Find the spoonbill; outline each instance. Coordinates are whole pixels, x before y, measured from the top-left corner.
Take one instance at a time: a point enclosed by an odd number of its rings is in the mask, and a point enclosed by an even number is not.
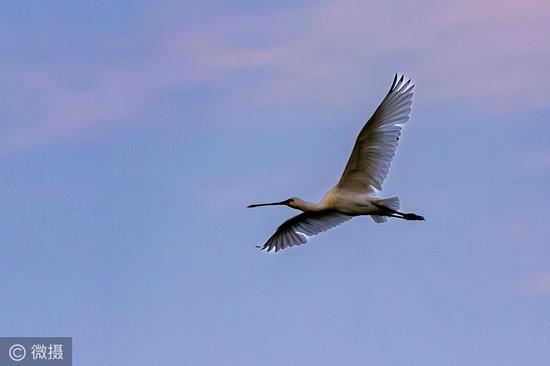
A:
[[[398,197],[379,199],[375,193],[382,190],[382,184],[388,173],[401,133],[401,126],[408,121],[411,108],[414,84],[410,80],[404,81],[404,74],[398,81],[396,73],[388,93],[359,133],[347,164],[338,183],[316,204],[294,197],[279,202],[255,204],[250,204],[248,208],[264,206],[285,205],[303,212],[282,223],[264,245],[256,246],[262,250],[278,250],[307,243],[306,237],[319,234],[360,215],[370,215],[376,224],[387,222],[387,216],[407,220],[425,220],[422,216],[412,213],[404,213],[399,211],[400,202]]]

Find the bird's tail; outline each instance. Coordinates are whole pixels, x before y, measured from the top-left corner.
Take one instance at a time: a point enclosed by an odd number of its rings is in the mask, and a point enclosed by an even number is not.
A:
[[[376,206],[377,205],[384,209],[389,209],[389,211],[396,212],[399,210],[400,206],[400,202],[398,197],[393,197],[391,198],[383,199],[376,202]],[[388,219],[384,216],[380,215],[371,215],[371,218],[377,223],[385,223]]]
[[[376,201],[376,205],[384,207],[394,211],[398,211],[400,207],[400,201],[398,197],[393,197],[389,198]]]

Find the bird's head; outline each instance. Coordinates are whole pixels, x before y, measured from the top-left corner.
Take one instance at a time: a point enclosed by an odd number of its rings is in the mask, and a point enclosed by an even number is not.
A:
[[[299,209],[303,208],[305,205],[305,201],[299,198],[295,197],[291,197],[291,198],[278,202],[267,203],[253,204],[249,205],[248,208],[252,208],[264,206],[284,205],[292,208]]]

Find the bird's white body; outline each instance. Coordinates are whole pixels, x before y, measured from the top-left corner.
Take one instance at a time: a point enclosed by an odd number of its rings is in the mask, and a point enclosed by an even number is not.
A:
[[[374,203],[381,200],[368,193],[356,193],[342,190],[335,186],[324,196],[320,202],[316,204],[305,201],[298,198],[293,198],[294,202],[289,203],[289,207],[295,208],[304,212],[315,211],[333,210],[351,216],[380,214],[380,210]]]
[[[397,82],[397,74],[388,93],[359,134],[347,164],[339,181],[317,204],[308,202],[296,197],[284,201],[264,204],[254,204],[247,207],[255,207],[273,205],[286,205],[304,212],[285,221],[260,249],[273,250],[277,251],[292,246],[306,243],[306,236],[316,235],[349,220],[355,216],[370,215],[376,223],[385,223],[388,216],[409,220],[425,220],[421,215],[399,212],[399,199],[396,197],[381,199],[376,196],[376,192],[381,190],[383,181],[386,177],[401,134],[401,126],[408,121],[411,108],[414,85],[410,85],[410,80],[405,82],[403,76]]]

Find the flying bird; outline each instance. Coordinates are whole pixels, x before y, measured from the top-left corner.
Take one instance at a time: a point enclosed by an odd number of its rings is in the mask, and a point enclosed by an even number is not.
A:
[[[316,204],[294,197],[278,202],[248,205],[248,208],[264,206],[285,205],[303,212],[282,223],[264,245],[258,246],[260,249],[269,251],[273,250],[278,251],[285,248],[307,243],[307,237],[319,234],[360,215],[370,215],[376,223],[384,223],[390,217],[408,220],[425,220],[421,215],[399,212],[400,204],[398,197],[382,199],[377,197],[377,191],[382,191],[382,184],[388,173],[401,133],[401,126],[408,121],[411,108],[414,84],[410,80],[405,81],[403,76],[397,81],[397,73],[387,94],[360,132],[357,138],[350,157],[338,183]]]

